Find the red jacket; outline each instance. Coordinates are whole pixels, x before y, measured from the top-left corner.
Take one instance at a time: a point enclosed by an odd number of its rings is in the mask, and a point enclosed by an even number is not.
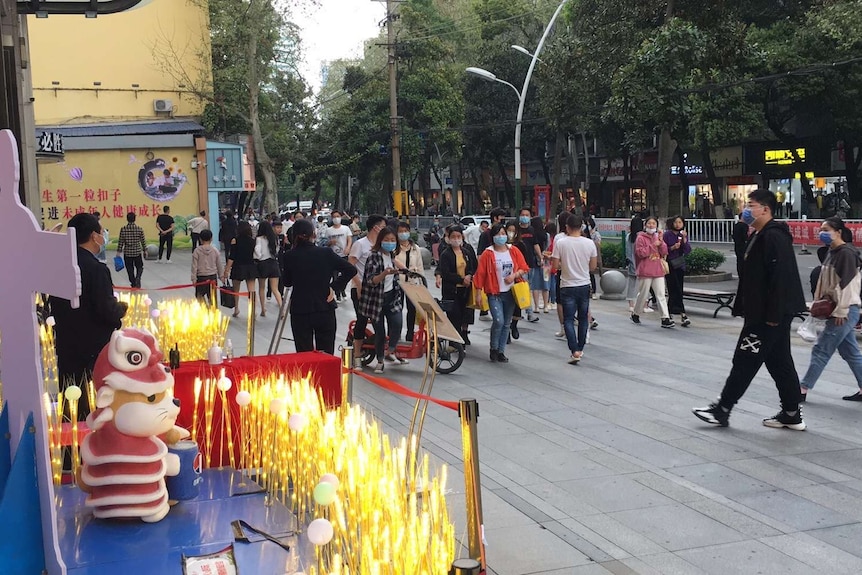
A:
[[[485,294],[492,295],[500,293],[495,257],[493,247],[489,247],[481,254],[478,264],[478,268],[473,278],[473,285],[483,290]],[[507,246],[514,265],[514,269],[513,273],[524,272],[528,272],[529,269],[523,256],[519,249],[512,249],[512,246]]]

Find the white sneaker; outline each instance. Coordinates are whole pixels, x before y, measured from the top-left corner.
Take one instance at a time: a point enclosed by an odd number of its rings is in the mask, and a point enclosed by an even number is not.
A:
[[[354,358],[354,370],[359,372],[363,371],[363,367],[361,358],[356,357],[358,358]]]
[[[565,336],[565,331],[563,327],[561,326],[560,330],[554,333],[555,337],[560,338],[564,338]]]
[[[593,293],[591,297],[593,301],[594,300],[598,300],[599,298],[598,294],[594,293]]]
[[[589,344],[590,342],[590,331],[588,330],[586,334],[585,343],[585,344]]]
[[[384,372],[384,364],[382,363],[378,363],[374,370],[374,373],[379,374],[385,373]]]
[[[169,259],[167,259],[166,262],[167,264],[171,264],[173,262]]]
[[[645,306],[643,311],[645,312],[643,313],[653,313],[655,310],[652,308],[648,306]]]

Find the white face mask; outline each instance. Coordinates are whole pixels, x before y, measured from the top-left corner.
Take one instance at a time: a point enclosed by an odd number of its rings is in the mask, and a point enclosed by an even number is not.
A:
[[[463,240],[450,240],[449,242],[451,246],[458,247],[462,246],[463,242]]]
[[[649,227],[651,228],[645,228],[645,232],[652,235],[653,233],[654,235],[657,231],[657,229],[653,227]]]
[[[515,236],[515,233],[513,232],[507,232],[508,239],[513,240]]]
[[[341,218],[339,217],[333,217],[332,220],[332,224],[338,226],[336,225],[340,225],[341,221]]]

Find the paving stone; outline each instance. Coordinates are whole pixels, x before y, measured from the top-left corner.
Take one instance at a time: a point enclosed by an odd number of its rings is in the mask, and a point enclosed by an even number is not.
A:
[[[587,537],[583,531],[584,527],[599,536],[596,540],[591,539],[598,547],[604,550],[611,556],[619,559],[634,556],[664,552],[666,550],[656,543],[640,530],[630,527],[608,514],[597,514],[573,519],[561,520],[560,523],[577,533]]]
[[[845,525],[808,531],[808,534],[817,539],[857,557],[862,558],[862,546],[859,545],[862,540],[862,522]]]
[[[820,572],[813,568],[757,541],[744,541],[690,549],[678,552],[680,557],[707,573],[717,575],[725,575],[730,571],[728,566],[733,565],[731,570],[735,575],[777,573],[784,575],[810,575]]]
[[[852,523],[857,521],[851,517],[832,510],[807,499],[783,490],[773,490],[769,491],[750,493],[736,496],[732,499],[750,508],[784,523],[798,530],[806,530]]]
[[[562,569],[592,563],[586,556],[548,530],[536,525],[526,527],[509,527],[494,529],[486,527],[485,533],[488,543],[486,550],[488,554],[493,554],[495,571],[500,575],[521,575],[538,572],[544,570]]]
[[[722,462],[727,467],[733,469],[778,488],[786,489],[792,487],[810,486],[818,483],[818,479],[822,482],[822,478],[813,478],[800,470],[793,468],[778,461],[768,458],[757,458]]]
[[[642,472],[628,475],[629,478],[648,487],[678,502],[685,503],[704,499],[703,495],[683,485],[664,476],[651,472]]]
[[[556,519],[568,518],[574,518],[587,515],[592,515],[600,513],[598,509],[587,502],[584,498],[575,496],[571,492],[567,491],[555,483],[544,481],[539,483],[522,487],[547,504],[563,513],[563,518],[558,518],[555,513],[547,512],[548,514]]]
[[[646,555],[635,558],[623,560],[623,562],[635,569],[639,574],[644,575],[651,570],[661,575],[703,575],[705,572],[689,563],[676,554],[670,553],[660,553],[662,554]]]
[[[606,513],[631,509],[640,509],[651,508],[656,506],[672,504],[673,500],[625,476],[611,476],[600,480],[588,479],[558,482],[557,485],[570,492],[576,497],[585,499],[589,504]]]
[[[706,463],[704,464],[673,468],[670,472],[721,495],[729,497],[734,495],[756,491],[770,490],[772,487],[751,477],[717,463]]]
[[[645,436],[610,424],[599,426],[591,426],[580,429],[579,433],[604,445],[633,456],[649,464],[664,468],[704,463],[703,459],[682,450]]]
[[[673,504],[651,508],[648,513],[637,510],[624,511],[607,514],[612,518],[650,539],[667,551],[674,551],[718,543],[738,541],[745,539],[743,534],[720,523],[682,504]]]
[[[800,533],[802,532],[760,539],[762,543],[812,567],[816,568],[821,573],[856,575],[862,572],[862,558],[850,554],[836,547],[817,539],[808,533]]]

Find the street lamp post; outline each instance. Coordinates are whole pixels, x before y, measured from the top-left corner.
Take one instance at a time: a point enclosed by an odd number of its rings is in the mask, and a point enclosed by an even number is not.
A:
[[[522,207],[520,142],[522,121],[528,87],[540,53],[549,34],[555,22],[567,0],[562,0],[548,23],[534,53],[530,54],[525,48],[512,46],[516,50],[525,52],[532,57],[524,82],[523,87],[520,91],[513,85],[498,78],[492,73],[484,69],[472,67],[466,69],[466,72],[488,81],[495,81],[510,86],[518,94],[519,104],[516,120],[514,137],[515,149],[515,201],[517,210]]]

